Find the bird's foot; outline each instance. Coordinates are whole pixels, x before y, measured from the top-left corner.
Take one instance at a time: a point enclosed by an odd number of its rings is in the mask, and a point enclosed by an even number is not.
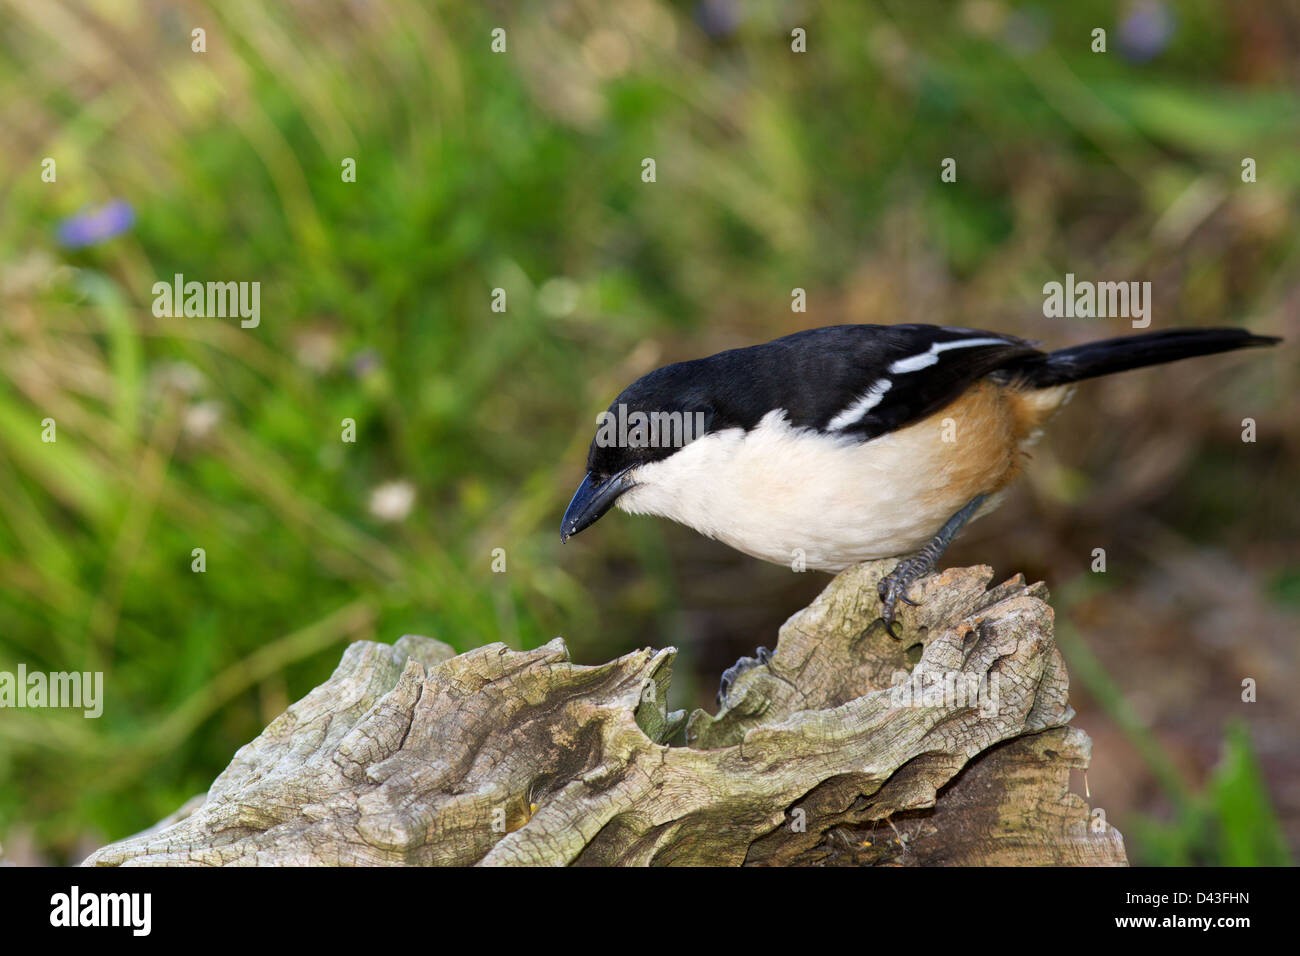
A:
[[[728,694],[736,679],[743,673],[756,667],[769,663],[772,658],[772,652],[765,647],[761,646],[757,648],[755,657],[742,657],[731,666],[725,670],[721,676],[717,699],[719,706],[723,705]]]
[[[895,619],[896,604],[900,601],[911,606],[916,606],[917,602],[911,600],[906,596],[912,585],[935,569],[935,558],[924,552],[900,561],[890,573],[879,581],[878,592],[881,602],[881,616],[888,630],[892,630]]]
[[[892,633],[896,606],[899,601],[915,607],[917,602],[908,599],[906,595],[912,584],[934,571],[939,558],[961,528],[972,518],[987,499],[989,495],[982,494],[976,496],[948,520],[935,536],[916,554],[899,562],[892,571],[879,582],[878,591],[882,605],[881,616],[888,630]]]

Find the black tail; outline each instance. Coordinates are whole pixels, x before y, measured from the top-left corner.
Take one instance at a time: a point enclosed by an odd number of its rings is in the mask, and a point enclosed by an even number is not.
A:
[[[1206,328],[1154,332],[1101,340],[1022,360],[1007,369],[1019,374],[1028,385],[1035,387],[1051,387],[1136,368],[1247,347],[1273,345],[1282,340],[1276,337],[1255,335],[1244,330],[1232,328]]]

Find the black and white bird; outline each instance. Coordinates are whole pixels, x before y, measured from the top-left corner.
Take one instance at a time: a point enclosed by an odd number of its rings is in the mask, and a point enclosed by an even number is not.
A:
[[[1077,381],[1135,368],[1280,341],[1233,328],[1171,330],[1108,339],[1050,352],[1009,334],[919,324],[834,326],[803,331],[763,344],[657,368],[630,385],[612,402],[603,427],[591,444],[585,477],[564,514],[560,533],[565,540],[593,524],[613,506],[630,513],[668,517],[752,556],[775,563],[836,572],[863,561],[898,557],[903,560],[881,582],[882,616],[891,627],[897,602],[928,572],[963,524],[995,507],[1045,421],[1066,401]]]

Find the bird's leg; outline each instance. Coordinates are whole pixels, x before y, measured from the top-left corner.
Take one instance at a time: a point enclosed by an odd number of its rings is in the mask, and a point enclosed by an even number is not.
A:
[[[719,706],[723,705],[728,693],[737,677],[755,667],[766,664],[772,659],[772,653],[766,647],[762,646],[757,648],[755,657],[742,657],[734,664],[725,670],[721,676],[717,699]]]
[[[882,618],[888,628],[892,629],[895,607],[898,601],[915,606],[915,602],[908,599],[906,595],[912,584],[933,571],[939,558],[955,536],[972,517],[989,496],[981,494],[977,496],[950,518],[935,536],[916,554],[899,562],[894,569],[879,582],[878,591],[882,604]]]

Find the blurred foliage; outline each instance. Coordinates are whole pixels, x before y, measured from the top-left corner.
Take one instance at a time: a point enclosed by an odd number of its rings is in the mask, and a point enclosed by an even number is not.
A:
[[[1163,801],[1171,811],[1171,820],[1140,814],[1129,819],[1123,829],[1131,865],[1189,866],[1194,865],[1263,866],[1293,865],[1285,838],[1251,743],[1249,727],[1235,717],[1225,732],[1219,764],[1199,789],[1191,785],[1138,715],[1107,672],[1069,624],[1058,624],[1057,641],[1070,662],[1072,678],[1097,700],[1126,735],[1161,788]]]
[[[1234,723],[1225,735],[1223,759],[1204,791],[1169,822],[1141,817],[1137,818],[1126,836],[1134,850],[1129,860],[1136,865],[1165,865],[1294,866],[1258,764],[1250,745],[1248,729],[1240,723]]]
[[[1260,332],[1294,333],[1299,164],[1293,12],[1199,1],[1150,7],[1172,18],[1164,34],[1127,5],[1090,1],[1042,8],[979,0],[958,4],[810,5],[578,0],[519,5],[380,0],[319,3],[0,0],[0,670],[104,670],[108,701],[98,721],[55,710],[0,714],[0,841],[22,837],[46,858],[66,859],[150,824],[200,790],[267,721],[329,673],[346,641],[425,633],[464,648],[493,640],[531,647],[563,632],[579,661],[594,662],[638,643],[676,644],[707,659],[693,581],[790,611],[788,574],[746,566],[747,587],[733,588],[713,550],[683,560],[676,533],[644,520],[560,549],[556,528],[599,412],[625,383],[660,363],[836,321],[984,323],[1061,344],[1097,335],[1101,323],[1043,330],[1040,286],[1064,273],[1158,279],[1159,313],[1185,325],[1247,321]],[[151,287],[180,273],[188,279],[261,282],[261,326],[214,318],[154,318]],[[1262,360],[1199,404],[1230,423],[1243,400],[1268,409],[1288,385]],[[72,250],[56,241],[61,221],[118,198],[130,204],[135,222],[119,236]],[[1049,501],[1083,498],[1087,480],[1048,456]],[[395,514],[374,499],[394,487],[415,491],[410,513]],[[1295,490],[1292,472],[1256,490],[1260,505]],[[1273,570],[1289,593],[1300,566],[1292,550]],[[1089,52],[1090,30],[1101,24],[1112,36],[1108,55]],[[1214,796],[1222,820],[1251,810],[1240,799]],[[1296,453],[1294,437],[1260,448],[1274,461]],[[958,184],[939,184],[939,163],[958,156]],[[791,288],[809,289],[809,314],[790,313]],[[1241,156],[1257,158],[1259,183],[1240,183]],[[1107,435],[1098,452],[1122,460],[1124,436]],[[791,53],[792,27],[806,27],[809,53]],[[491,53],[490,30],[507,28],[507,53]],[[657,183],[640,181],[642,158],[657,159]],[[738,606],[727,616],[738,633],[754,624]],[[508,311],[490,311],[492,289],[506,289]],[[506,549],[507,573],[491,573],[494,548]],[[206,29],[206,53],[191,52],[193,28]],[[357,443],[341,442],[343,419],[356,420]],[[41,181],[43,158],[57,161],[57,182]],[[43,419],[57,422],[57,443],[41,442]],[[206,549],[206,573],[189,570],[197,547]],[[339,175],[345,158],[356,159],[356,183]],[[1214,860],[1244,859],[1234,840]],[[675,692],[696,687],[684,665]]]

